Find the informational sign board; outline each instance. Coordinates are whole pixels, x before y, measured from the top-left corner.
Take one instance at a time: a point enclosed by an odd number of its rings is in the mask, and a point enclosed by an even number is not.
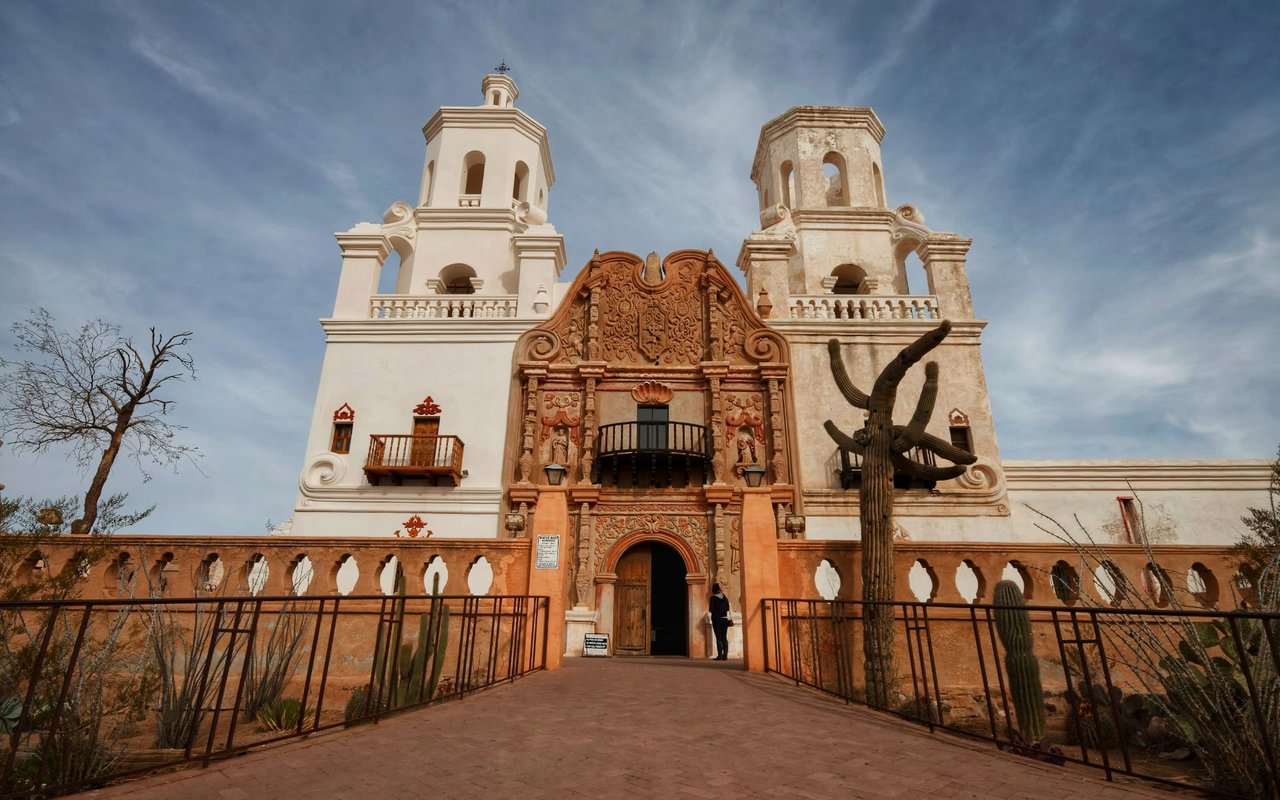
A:
[[[589,657],[603,657],[608,656],[608,648],[609,638],[608,634],[596,633],[588,633],[584,635],[583,650],[583,655]]]
[[[555,569],[559,568],[560,546],[560,535],[538,535],[536,538],[535,569]]]

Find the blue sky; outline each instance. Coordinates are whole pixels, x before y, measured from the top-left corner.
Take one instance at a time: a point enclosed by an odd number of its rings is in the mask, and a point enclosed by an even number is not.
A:
[[[765,3],[596,3],[74,2],[7,0],[0,7],[0,317],[5,325],[44,305],[69,327],[98,315],[131,331],[193,329],[199,381],[180,387],[176,417],[205,454],[199,470],[157,471],[148,483],[123,462],[107,486],[160,509],[138,531],[253,533],[291,513],[323,347],[316,319],[330,312],[340,261],[331,233],[379,216],[394,200],[415,198],[424,153],[420,127],[439,105],[478,105],[480,77],[505,57],[522,92],[518,105],[549,129],[558,180],[550,198],[550,219],[566,237],[571,273],[598,247],[646,252],[710,246],[728,263],[757,221],[750,165],[760,125],[795,104],[871,105],[885,123],[885,181],[890,205],[916,204],[934,228],[974,238],[968,267],[979,316],[989,320],[983,352],[1002,453],[1005,458],[1269,457],[1279,441],[1280,284],[1280,7],[1273,3]],[[0,449],[0,480],[11,494],[82,492],[87,480],[59,455],[22,456]]]

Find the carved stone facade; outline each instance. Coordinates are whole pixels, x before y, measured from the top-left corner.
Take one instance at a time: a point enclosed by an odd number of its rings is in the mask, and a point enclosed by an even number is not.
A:
[[[548,321],[530,330],[516,344],[514,396],[507,437],[521,446],[508,450],[506,493],[510,510],[517,511],[550,462],[566,465],[572,501],[573,602],[580,608],[598,608],[600,576],[605,583],[623,550],[647,540],[669,542],[686,560],[687,580],[704,584],[716,580],[735,588],[741,562],[735,536],[745,466],[760,466],[787,508],[795,504],[787,466],[794,458],[787,428],[791,420],[788,344],[762,321],[734,279],[709,251],[679,251],[661,259],[620,252],[596,253],[565,295],[565,301]],[[628,469],[662,471],[670,452],[688,460],[673,482],[612,482],[606,461],[625,449],[633,460]],[[636,422],[644,408],[661,408],[663,422]],[[635,436],[654,438],[633,448]]]

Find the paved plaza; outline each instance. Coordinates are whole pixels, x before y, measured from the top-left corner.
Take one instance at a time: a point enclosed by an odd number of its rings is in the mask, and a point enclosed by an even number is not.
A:
[[[468,698],[361,727],[249,754],[211,767],[164,775],[89,793],[84,797],[203,800],[355,798],[361,800],[400,798],[822,798],[1103,798],[1172,796],[1132,782],[1109,784],[1089,770],[1046,766],[827,699],[771,677],[743,672],[740,663],[682,659],[571,660],[558,672],[538,674]]]

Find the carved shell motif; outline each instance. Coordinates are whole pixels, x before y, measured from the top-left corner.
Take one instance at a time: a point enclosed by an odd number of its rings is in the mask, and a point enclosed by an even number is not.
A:
[[[632,389],[631,395],[639,405],[663,405],[669,403],[673,395],[672,389],[664,383],[650,380],[641,383]]]

